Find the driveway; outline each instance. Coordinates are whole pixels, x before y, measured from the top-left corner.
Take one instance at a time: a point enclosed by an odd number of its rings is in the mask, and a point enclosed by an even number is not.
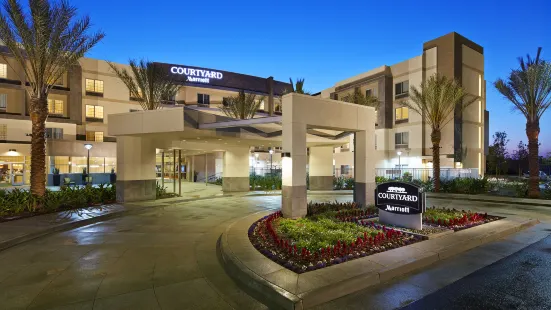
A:
[[[169,202],[157,201],[158,206],[148,212],[124,217],[48,236],[0,252],[0,309],[240,309],[264,309],[265,307],[239,289],[221,268],[216,255],[216,240],[232,220],[254,212],[280,208],[280,196],[263,197],[227,197],[178,203],[174,198]],[[314,200],[349,200],[350,196],[316,196]]]

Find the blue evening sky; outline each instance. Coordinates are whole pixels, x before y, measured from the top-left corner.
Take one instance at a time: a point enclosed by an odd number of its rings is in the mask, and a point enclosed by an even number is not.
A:
[[[331,86],[338,81],[385,64],[390,65],[421,54],[423,42],[454,31],[461,34],[484,47],[487,85],[487,105],[490,112],[490,133],[506,130],[511,140],[508,148],[513,149],[520,140],[526,142],[524,117],[517,112],[511,112],[511,104],[501,97],[491,84],[499,77],[505,77],[512,68],[518,66],[517,57],[528,54],[535,55],[538,46],[543,47],[543,57],[551,61],[551,0],[464,0],[453,2],[439,0],[347,1],[259,1],[119,0],[95,0],[91,1],[73,1],[81,13],[89,14],[96,28],[101,28],[108,36],[87,56],[126,63],[129,58],[146,58],[150,60],[206,67],[266,77],[271,76],[278,80],[301,77],[306,79],[305,88],[313,93]],[[542,152],[551,152],[551,110],[541,119],[541,134]]]

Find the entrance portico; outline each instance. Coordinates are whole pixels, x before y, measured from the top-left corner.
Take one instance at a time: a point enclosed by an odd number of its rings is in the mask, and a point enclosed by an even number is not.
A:
[[[373,136],[375,127],[374,109],[329,99],[291,93],[284,96],[282,105],[285,112],[280,116],[258,113],[253,119],[237,120],[224,116],[219,109],[192,107],[173,107],[159,110],[135,112],[109,115],[109,134],[117,137],[117,170],[119,174],[117,181],[117,200],[125,202],[129,201],[155,199],[156,153],[163,152],[179,153],[173,157],[174,172],[184,161],[191,167],[186,167],[188,179],[193,180],[193,172],[203,169],[185,156],[223,152],[222,189],[226,192],[240,192],[249,190],[249,181],[251,149],[260,148],[273,150],[277,148],[282,158],[282,208],[285,216],[293,218],[304,216],[306,212],[307,166],[309,170],[311,190],[321,190],[332,189],[333,169],[332,155],[334,147],[347,143],[345,138],[351,134],[356,134],[357,144],[356,163],[358,174],[355,199],[362,204],[373,203],[374,173],[373,161],[367,159],[374,150]],[[174,174],[180,183],[182,178],[179,172]]]

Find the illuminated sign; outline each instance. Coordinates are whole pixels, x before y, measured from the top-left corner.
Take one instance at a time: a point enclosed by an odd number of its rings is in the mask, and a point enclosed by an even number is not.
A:
[[[420,188],[413,184],[401,182],[388,182],[377,185],[375,195],[375,199],[377,208],[395,214],[419,214],[425,212],[425,199],[424,194]]]
[[[184,75],[187,77],[187,81],[192,82],[202,83],[206,83],[206,84],[210,83],[210,79],[215,79],[220,80],[224,77],[222,72],[200,69],[196,69],[183,67],[173,66],[169,69],[172,74]]]

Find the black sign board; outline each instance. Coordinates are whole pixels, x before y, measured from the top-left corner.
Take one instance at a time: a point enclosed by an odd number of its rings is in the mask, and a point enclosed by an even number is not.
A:
[[[398,182],[388,182],[377,185],[375,192],[375,203],[377,208],[391,213],[400,214],[419,214],[425,212],[425,195],[422,190],[422,189],[415,185],[410,183]]]
[[[159,67],[174,81],[186,85],[210,88],[225,88],[248,91],[256,93],[268,94],[270,91],[270,87],[272,87],[274,95],[281,95],[287,92],[290,92],[292,88],[291,84],[283,82],[260,77],[242,74],[220,70],[183,65],[162,63],[154,63]]]

